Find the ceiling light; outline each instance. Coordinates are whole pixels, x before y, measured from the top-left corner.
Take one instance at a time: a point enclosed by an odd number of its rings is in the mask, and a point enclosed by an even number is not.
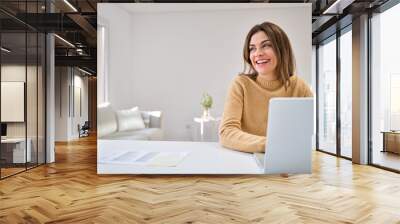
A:
[[[67,1],[69,0],[64,0],[64,1],[73,11],[78,12],[78,10],[69,2]]]
[[[356,0],[337,0],[327,8],[322,14],[340,14],[344,12],[342,11]]]
[[[92,74],[87,71],[82,69],[78,67],[78,71],[79,70],[82,72],[91,76]]]
[[[12,51],[4,47],[1,47],[1,51],[3,51],[7,53],[10,53]]]
[[[56,34],[53,35],[68,45],[74,48],[75,48],[75,45],[74,45],[65,39],[60,36]]]

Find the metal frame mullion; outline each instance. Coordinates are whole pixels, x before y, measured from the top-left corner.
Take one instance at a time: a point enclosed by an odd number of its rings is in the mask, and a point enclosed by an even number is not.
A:
[[[39,69],[38,71],[39,63],[39,34],[40,33],[36,32],[36,76],[36,168],[39,164]],[[36,3],[36,13],[39,13],[39,1],[37,0]]]
[[[340,158],[341,156],[341,109],[340,105],[341,101],[341,90],[340,86],[341,84],[341,74],[340,53],[340,39],[341,33],[339,29],[337,29],[336,34],[336,153]]]
[[[1,108],[2,110],[1,105],[1,83],[2,75],[1,71],[2,63],[2,55],[0,51],[0,124],[2,124],[1,119]],[[0,181],[2,178],[2,165],[1,158],[2,146],[0,143]],[[2,33],[1,31],[2,23],[0,23],[0,48],[2,45]]]
[[[316,105],[315,103],[316,107],[316,149],[319,150],[319,44],[317,44],[316,47]]]
[[[370,10],[368,13],[367,28],[368,26],[367,35],[367,44],[368,48],[367,59],[367,67],[368,65],[367,74],[367,81],[368,85],[367,90],[367,109],[368,107],[367,116],[368,122],[367,126],[368,138],[367,136],[368,142],[368,151],[367,162],[369,165],[373,165],[373,154],[372,133],[372,66],[371,62],[372,50],[372,27],[371,23],[372,17],[372,13]]]
[[[46,31],[44,34],[44,57],[43,55],[44,61],[44,67],[42,70],[42,83],[44,80],[44,101],[43,99],[44,105],[44,133],[43,137],[44,141],[44,163],[42,164],[46,164],[47,162],[47,115],[47,73],[48,75],[47,68],[47,59],[48,61],[47,54],[47,47],[48,39],[47,41],[48,35],[48,34]],[[48,7],[49,3],[48,0],[45,0],[45,13],[48,13]],[[44,76],[43,78],[43,74],[44,72]]]
[[[28,170],[27,161],[27,156],[28,158],[27,151],[28,145],[27,138],[27,134],[28,130],[27,125],[28,124],[27,117],[27,88],[28,88],[27,84],[28,78],[27,79],[28,67],[28,26],[25,22],[26,26],[25,24],[25,86],[24,91],[25,91],[24,95],[25,97],[24,102],[24,106],[25,134],[25,170]],[[27,21],[27,2],[29,1],[25,0],[25,21]]]

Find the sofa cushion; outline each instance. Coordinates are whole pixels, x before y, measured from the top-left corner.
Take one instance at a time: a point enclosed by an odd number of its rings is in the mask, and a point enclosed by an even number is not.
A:
[[[117,131],[117,124],[115,114],[113,110],[109,104],[107,104],[98,107],[98,111],[97,128],[97,133],[99,138],[108,135]]]
[[[146,128],[162,128],[162,112],[160,111],[141,111],[141,115],[145,124]]]
[[[116,112],[118,125],[118,131],[120,132],[133,130],[144,129],[145,125],[143,119],[139,110],[138,107],[134,107],[134,108],[126,110],[119,110]]]
[[[151,111],[149,112],[150,116],[149,123],[150,125],[148,126],[155,128],[162,128],[162,112],[160,111]]]
[[[140,111],[141,113],[141,115],[143,119],[145,126],[145,128],[149,128],[150,126],[150,115],[148,111]]]

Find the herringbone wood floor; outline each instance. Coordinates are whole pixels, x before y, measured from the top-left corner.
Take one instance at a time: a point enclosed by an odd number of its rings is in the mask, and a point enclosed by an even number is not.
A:
[[[199,176],[195,175],[179,176],[132,176],[126,175],[102,176],[96,175],[96,139],[87,137],[84,140],[56,145],[56,163],[40,167],[7,179],[0,181],[0,223],[173,223],[374,223],[400,223],[400,175],[372,167],[355,165],[348,161],[317,152],[313,155],[313,175],[273,176],[240,175],[232,176]]]

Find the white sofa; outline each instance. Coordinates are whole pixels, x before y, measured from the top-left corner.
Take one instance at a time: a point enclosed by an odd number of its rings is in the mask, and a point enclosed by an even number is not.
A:
[[[106,104],[98,107],[97,122],[97,133],[98,139],[119,140],[163,140],[162,119],[162,111],[140,111],[141,118],[143,119],[144,127],[139,129],[130,130],[126,130],[121,124],[118,120],[119,116],[118,112],[113,109],[110,104]]]

